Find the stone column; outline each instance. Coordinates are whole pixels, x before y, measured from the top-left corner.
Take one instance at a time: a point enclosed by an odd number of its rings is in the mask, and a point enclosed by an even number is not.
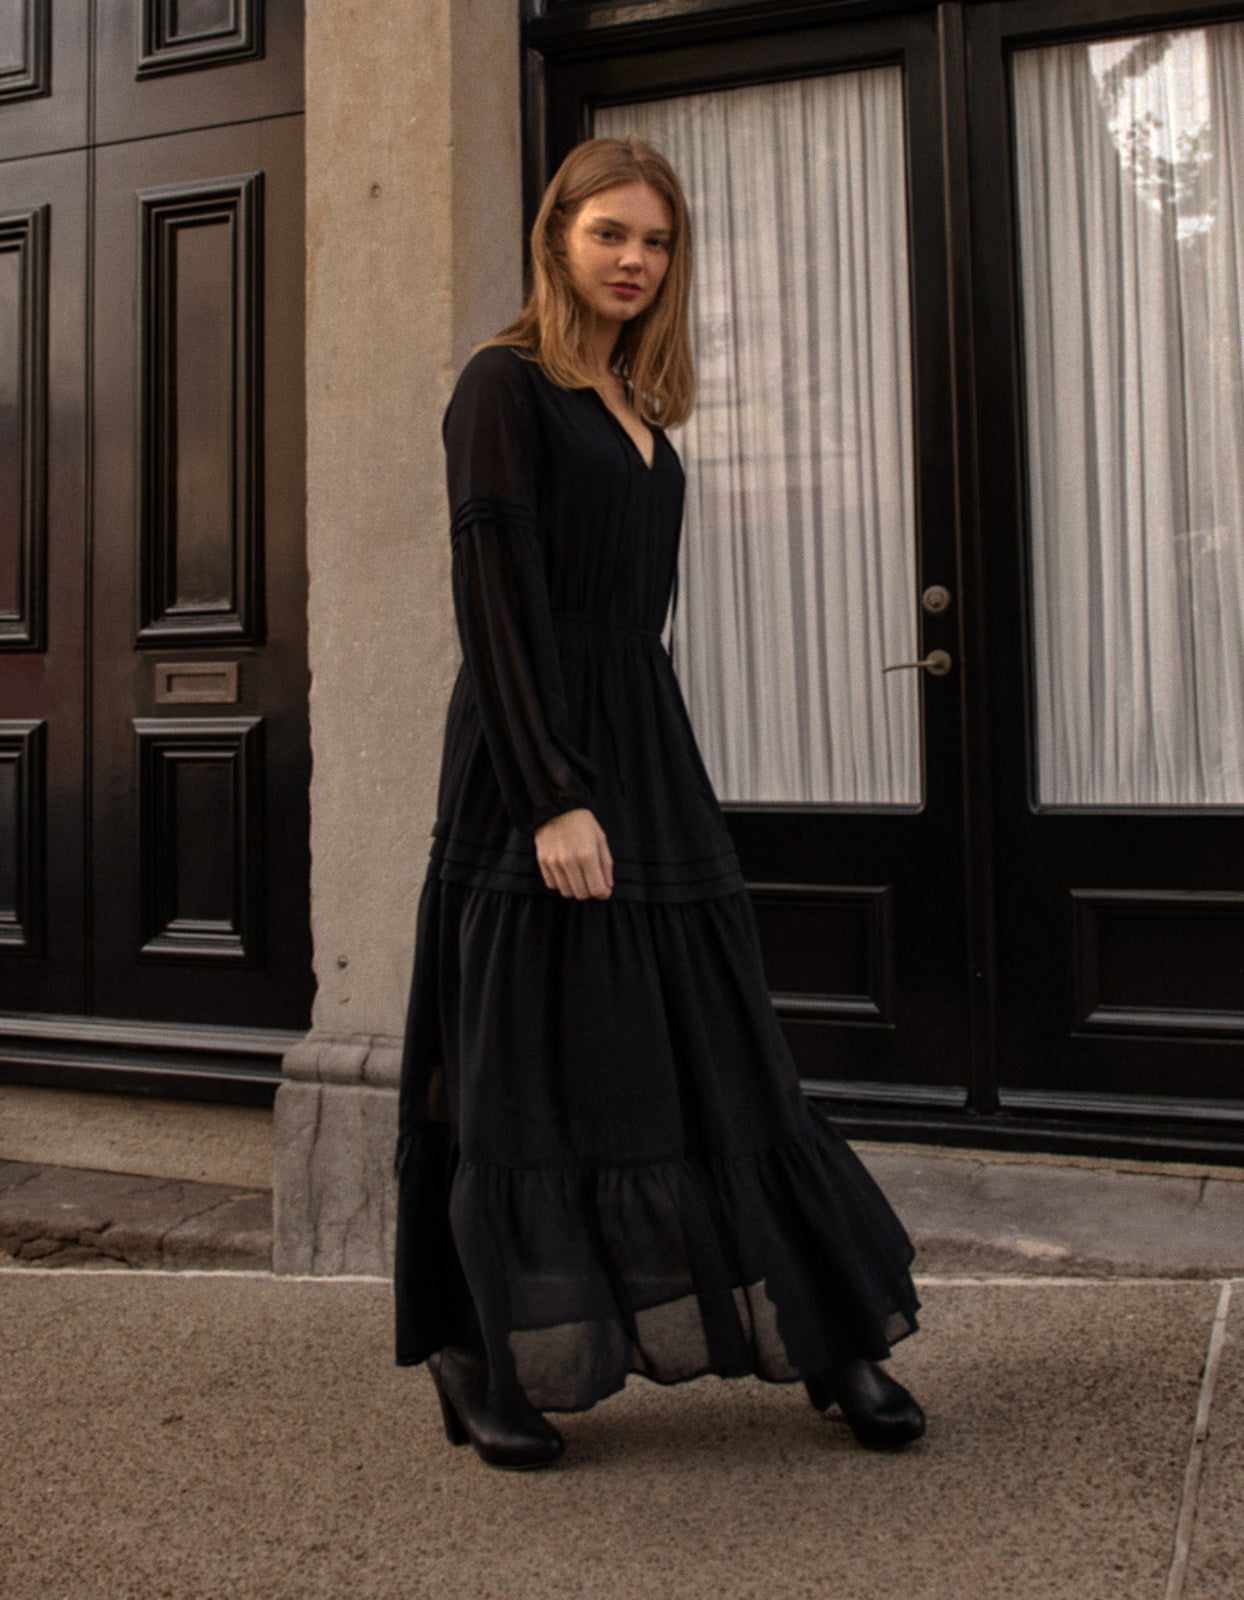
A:
[[[457,371],[473,346],[513,317],[522,291],[518,0],[307,0],[306,19],[308,561],[310,578],[312,917],[318,990],[310,1035],[286,1056],[275,1116],[275,1263],[277,1272],[388,1273],[392,1263],[397,1076],[418,898],[426,868],[446,707],[459,657],[452,607],[440,420]]]

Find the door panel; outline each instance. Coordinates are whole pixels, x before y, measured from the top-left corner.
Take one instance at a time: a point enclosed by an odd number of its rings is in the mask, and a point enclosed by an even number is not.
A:
[[[88,141],[88,103],[86,91],[90,29],[84,0],[76,4],[53,4],[53,0],[9,0],[0,10],[0,127],[4,128],[1,152],[5,160],[85,146]]]
[[[202,0],[174,5],[167,0],[95,0],[97,83],[95,139],[102,143],[299,111],[303,104],[302,0]]]
[[[87,256],[87,156],[78,152],[0,164],[0,508],[0,930],[0,1008],[79,1012],[85,1004],[83,709],[84,681],[83,641],[85,541],[85,267]]]
[[[309,1002],[305,597],[302,543],[302,121],[295,116],[101,149],[97,158],[95,473],[95,669],[97,1008],[105,1015],[291,1028],[304,1024]]]
[[[1049,1109],[1200,1116],[1223,1125],[1244,1123],[1244,649],[1244,482],[1238,442],[1244,430],[1244,288],[1238,276],[1238,132],[1244,23],[1184,24],[1130,29],[1116,6],[1094,28],[1085,7],[1024,4],[974,8],[969,19],[974,65],[973,186],[979,200],[974,255],[981,325],[983,499],[995,541],[989,615],[998,838],[999,1055],[1003,1105],[1028,1114]]]
[[[549,167],[582,131],[640,132],[670,154],[688,190],[696,228],[695,330],[701,399],[680,441],[690,483],[673,645],[676,667],[750,885],[776,1005],[805,1079],[838,1099],[962,1106],[969,1077],[959,678],[962,669],[956,553],[939,44],[935,15],[926,14],[567,65],[549,81]],[[952,670],[941,678],[883,668],[919,659],[944,649]],[[933,584],[948,590],[950,606],[923,610],[919,595]]]

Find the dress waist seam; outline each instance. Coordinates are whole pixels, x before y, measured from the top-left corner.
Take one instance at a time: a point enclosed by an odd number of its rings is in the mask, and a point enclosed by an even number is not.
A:
[[[538,866],[534,848],[530,846],[514,849],[450,832],[441,833],[433,830],[429,854],[438,858],[452,850],[461,861],[476,853],[491,860],[512,857],[523,867],[538,873]],[[619,854],[613,858],[616,863],[633,864],[641,868],[692,867],[725,862],[731,866],[737,864],[737,852],[732,848],[697,857],[640,857]]]
[[[606,615],[568,612],[551,612],[554,622],[568,621],[607,626],[648,639],[660,640],[662,632],[658,629],[644,628]]]
[[[659,903],[720,901],[749,893],[745,879],[736,866],[708,877],[666,880],[626,877],[616,873],[610,901]],[[442,857],[429,862],[427,882],[455,883],[464,887],[556,901],[559,895],[546,885],[538,872],[524,873]]]

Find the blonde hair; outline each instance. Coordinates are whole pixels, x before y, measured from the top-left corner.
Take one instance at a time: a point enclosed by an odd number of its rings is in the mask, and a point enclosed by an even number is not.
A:
[[[666,273],[654,302],[632,321],[623,324],[615,352],[615,367],[630,390],[632,402],[644,420],[667,428],[686,420],[695,399],[695,380],[687,326],[691,267],[691,244],[688,207],[679,181],[666,159],[651,145],[634,135],[623,138],[592,138],[571,149],[546,189],[531,232],[531,287],[517,319],[479,348],[500,344],[528,352],[551,381],[569,390],[594,386],[587,356],[588,310],[571,281],[564,250],[565,232],[583,204],[597,193],[622,184],[644,181],[663,198],[671,214],[670,258]]]

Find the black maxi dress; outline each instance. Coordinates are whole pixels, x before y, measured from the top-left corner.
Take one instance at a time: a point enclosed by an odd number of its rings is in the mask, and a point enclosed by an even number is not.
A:
[[[685,481],[675,448],[658,428],[652,468],[594,389],[562,390],[513,349],[487,347],[465,366],[445,417],[454,607],[464,658],[448,705],[436,820],[418,915],[400,1094],[395,1298],[397,1363],[416,1364],[446,1344],[486,1355],[495,1400],[517,1392],[543,1411],[579,1411],[622,1387],[630,1371],[667,1383],[711,1373],[790,1381],[852,1356],[880,1359],[917,1324],[909,1238],[877,1186],[835,1127],[805,1098],[768,994],[752,905],[661,634],[676,575]],[[587,805],[603,827],[615,867],[611,898],[576,901],[543,884],[532,834],[549,817]]]

